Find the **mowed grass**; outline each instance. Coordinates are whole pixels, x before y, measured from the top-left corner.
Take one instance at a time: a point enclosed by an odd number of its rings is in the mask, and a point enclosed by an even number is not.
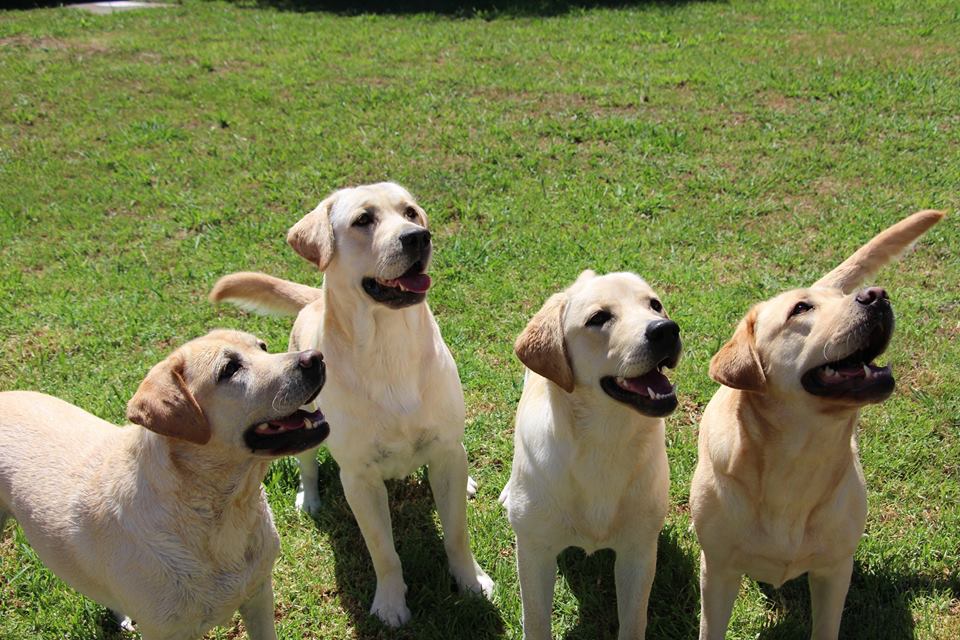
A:
[[[513,415],[523,375],[511,341],[547,296],[571,282],[582,269],[637,271],[651,282],[682,329],[686,355],[675,373],[682,407],[666,421],[673,505],[661,538],[648,638],[695,638],[698,612],[697,548],[686,507],[699,417],[716,386],[706,375],[708,361],[752,303],[817,278],[876,232],[917,208],[941,208],[952,214],[877,280],[891,292],[899,327],[887,356],[899,380],[893,398],[862,413],[860,440],[870,511],[844,615],[842,638],[960,638],[960,146],[960,9],[955,2],[865,1],[637,2],[618,8],[515,3],[503,10],[361,14],[287,10],[289,6],[188,3],[170,9],[95,16],[64,9],[0,12],[0,389],[34,389],[57,395],[111,421],[122,422],[126,402],[147,370],[177,344],[219,326],[248,329],[282,350],[292,320],[257,317],[210,305],[204,297],[219,275],[249,268],[316,285],[322,276],[284,245],[284,231],[335,187],[391,179],[414,191],[430,215],[436,248],[430,304],[458,363],[467,399],[466,447],[481,492],[469,505],[469,527],[477,559],[498,583],[493,602],[456,594],[446,570],[438,522],[423,474],[390,485],[394,529],[414,618],[404,629],[388,630],[367,614],[374,590],[374,573],[329,457],[321,452],[324,510],[316,522],[292,508],[298,478],[292,459],[277,462],[265,482],[284,545],[274,573],[278,628],[281,638],[520,638],[521,620],[513,536],[496,498],[510,473]],[[44,568],[15,525],[0,540],[0,638],[119,638],[104,609],[74,593]],[[611,553],[563,555],[553,615],[555,636],[573,640],[616,637]],[[791,639],[809,635],[809,606],[804,578],[777,592],[745,579],[728,637]],[[210,638],[243,637],[237,627],[217,629]]]

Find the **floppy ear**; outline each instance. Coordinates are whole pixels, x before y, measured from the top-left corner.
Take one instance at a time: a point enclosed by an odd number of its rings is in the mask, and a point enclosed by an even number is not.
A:
[[[337,196],[336,192],[324,200],[313,210],[296,223],[287,233],[287,242],[296,252],[309,261],[315,263],[321,271],[325,270],[333,256],[334,250],[334,236],[330,218],[330,213]]]
[[[515,342],[514,349],[517,356],[526,367],[552,381],[568,393],[574,390],[574,376],[564,342],[562,327],[562,316],[566,301],[566,293],[560,293],[552,295],[531,320]]]
[[[824,287],[837,288],[848,294],[860,286],[863,282],[877,273],[881,267],[893,260],[913,243],[925,232],[944,217],[943,211],[925,210],[915,213],[878,234],[838,266],[811,286],[816,287]]]
[[[745,391],[762,392],[766,387],[766,378],[756,348],[755,332],[756,310],[752,309],[739,324],[733,336],[711,359],[709,369],[710,378],[725,386]]]
[[[184,363],[182,354],[175,353],[153,367],[141,383],[127,407],[127,419],[156,433],[198,444],[205,444],[210,440],[211,432],[209,424],[196,400],[187,387],[182,374]]]

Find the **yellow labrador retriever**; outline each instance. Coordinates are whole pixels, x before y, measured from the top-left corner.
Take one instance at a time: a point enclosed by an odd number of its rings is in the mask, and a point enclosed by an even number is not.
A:
[[[0,525],[8,515],[16,519],[41,560],[67,584],[96,601],[135,620],[144,640],[194,640],[218,624],[228,623],[238,608],[252,640],[276,640],[271,572],[280,544],[261,485],[271,459],[318,445],[330,430],[320,412],[306,413],[297,408],[315,398],[324,382],[325,368],[318,351],[269,355],[263,342],[248,334],[220,329],[184,345],[151,369],[127,407],[127,418],[135,424],[121,429],[57,398],[35,392],[15,391],[0,393]]]
[[[518,337],[514,350],[528,369],[516,419],[514,458],[510,480],[500,496],[517,537],[517,557],[523,612],[523,631],[525,640],[549,639],[557,554],[572,545],[589,552],[610,547],[616,551],[615,575],[620,640],[641,638],[645,635],[647,605],[656,565],[657,540],[668,509],[669,472],[662,419],[677,407],[677,397],[662,368],[675,366],[682,352],[678,326],[670,320],[655,293],[642,278],[627,272],[600,276],[585,270],[568,290],[551,297]]]
[[[882,232],[810,288],[790,291],[755,306],[740,323],[730,341],[711,359],[710,376],[723,385],[708,404],[700,424],[699,453],[690,499],[694,527],[701,546],[701,640],[723,639],[743,573],[776,586],[808,572],[815,639],[837,638],[843,606],[851,577],[854,552],[865,527],[866,491],[855,440],[859,407],[884,401],[893,391],[894,379],[889,367],[872,363],[884,351],[892,335],[894,316],[885,290],[877,287],[858,287],[943,217],[939,211],[921,211]]]
[[[405,602],[406,587],[393,539],[385,479],[404,477],[426,464],[442,527],[450,570],[461,589],[491,595],[493,583],[474,559],[469,547],[466,519],[468,483],[467,456],[462,442],[465,416],[464,400],[457,368],[425,300],[432,279],[427,275],[432,249],[425,212],[405,189],[391,182],[337,190],[290,229],[287,240],[295,251],[325,272],[322,290],[255,273],[239,273],[223,277],[210,293],[212,301],[227,300],[252,310],[299,314],[291,332],[290,349],[318,348],[338,363],[319,399],[335,426],[326,443],[339,468],[344,491],[370,553],[378,581],[371,612],[389,626],[399,626],[411,617]],[[302,486],[297,505],[309,513],[319,510],[318,465],[313,450],[299,456]]]

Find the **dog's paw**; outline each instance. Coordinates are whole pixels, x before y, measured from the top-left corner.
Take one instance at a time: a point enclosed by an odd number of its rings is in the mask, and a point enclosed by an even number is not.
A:
[[[135,633],[136,629],[134,624],[130,617],[116,611],[110,610],[119,628],[123,631],[130,633]]]
[[[488,599],[492,598],[494,586],[494,582],[480,567],[475,565],[475,571],[465,579],[456,578],[459,587],[461,591],[484,595]]]
[[[378,587],[370,613],[376,616],[387,626],[396,628],[408,622],[412,615],[405,603],[404,589],[382,589]]]
[[[302,488],[297,494],[295,504],[297,508],[312,517],[316,517],[320,510],[321,506],[321,502],[318,496],[314,493],[308,495]]]
[[[478,489],[478,484],[472,476],[468,476],[466,494],[468,499],[472,499],[476,496]]]

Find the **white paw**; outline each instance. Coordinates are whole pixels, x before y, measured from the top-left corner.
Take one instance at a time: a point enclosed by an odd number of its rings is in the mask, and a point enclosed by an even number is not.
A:
[[[478,566],[474,562],[474,571],[470,576],[465,579],[456,578],[460,590],[483,595],[488,599],[492,598],[494,583],[492,579]]]
[[[314,517],[320,512],[321,502],[319,496],[314,492],[312,492],[308,495],[301,486],[301,490],[297,493],[295,504],[298,509],[313,517]]]
[[[401,588],[382,588],[378,586],[370,613],[376,616],[386,625],[392,627],[399,627],[410,620],[411,614],[405,603],[405,596],[406,586],[401,584]]]
[[[466,493],[468,499],[472,499],[476,496],[478,488],[478,483],[471,477],[473,476],[468,476],[467,486]]]
[[[136,629],[134,624],[130,617],[126,616],[119,612],[111,611],[119,628],[124,631],[130,633],[135,633]]]

